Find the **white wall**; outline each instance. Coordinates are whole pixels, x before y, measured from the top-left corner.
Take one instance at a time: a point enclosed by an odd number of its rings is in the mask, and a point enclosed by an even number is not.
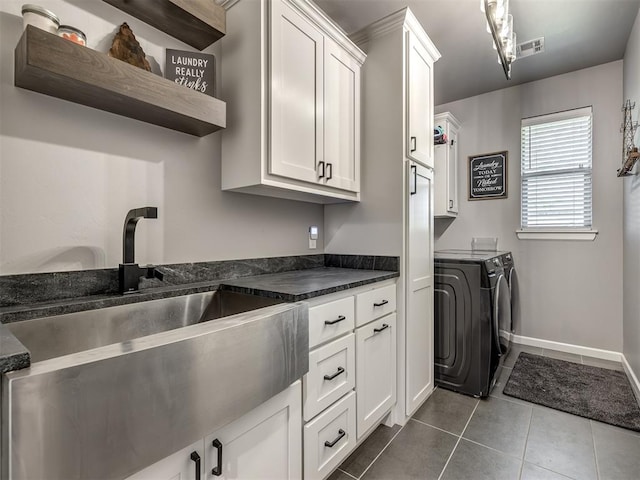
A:
[[[159,207],[159,220],[142,220],[138,223],[136,259],[140,264],[183,262],[304,254],[324,251],[322,234],[316,250],[308,250],[307,233],[309,225],[323,225],[323,206],[220,191],[220,132],[199,138],[14,87],[13,52],[22,32],[21,0],[1,0],[0,5],[0,168],[0,274],[9,274],[113,267],[122,261],[122,231],[124,218],[129,209],[149,205]],[[165,48],[188,50],[192,48],[100,1],[72,0],[48,0],[42,5],[57,14],[63,23],[76,26],[87,34],[89,47],[106,53],[118,26],[125,20],[131,26],[157,73],[164,68]],[[215,45],[206,52],[218,54]]]
[[[624,318],[623,326],[624,338],[623,353],[637,377],[640,373],[640,297],[639,293],[640,277],[640,176],[631,176],[623,179],[624,187]],[[634,121],[640,121],[640,12],[639,10],[632,32],[628,41],[624,59],[624,98],[636,103],[636,107],[632,112]],[[636,132],[635,145],[640,147],[640,133]],[[635,172],[640,171],[636,165]]]
[[[622,60],[611,63],[438,106],[436,112],[451,111],[462,124],[460,136],[459,178],[460,206],[457,220],[436,220],[436,249],[451,248],[470,248],[472,237],[499,237],[499,250],[511,250],[514,254],[520,282],[522,322],[517,328],[517,333],[524,336],[617,351],[622,351],[622,182],[616,176],[616,169],[620,166],[622,75]],[[593,224],[599,233],[595,241],[548,241],[518,240],[515,234],[520,225],[520,126],[521,118],[581,107],[593,105]],[[468,156],[508,149],[508,198],[500,200],[468,201]]]

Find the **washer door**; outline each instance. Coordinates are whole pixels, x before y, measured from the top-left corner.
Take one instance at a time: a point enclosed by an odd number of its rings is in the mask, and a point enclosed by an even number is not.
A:
[[[512,336],[511,329],[511,297],[508,282],[504,274],[499,274],[494,291],[494,301],[493,322],[494,339],[496,348],[500,355],[505,355],[509,350]]]

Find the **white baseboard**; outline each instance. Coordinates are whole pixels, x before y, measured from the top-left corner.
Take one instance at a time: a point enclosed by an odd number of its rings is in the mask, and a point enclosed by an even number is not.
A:
[[[621,362],[623,357],[622,353],[618,352],[571,344],[564,343],[524,336],[514,335],[513,338],[513,343],[560,351],[579,355],[583,355],[606,360]]]
[[[632,369],[625,356],[622,354],[622,364],[625,372],[629,380],[638,403],[640,406],[640,382]]]

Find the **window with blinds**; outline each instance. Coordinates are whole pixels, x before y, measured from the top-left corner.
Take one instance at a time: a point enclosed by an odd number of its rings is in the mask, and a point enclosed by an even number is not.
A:
[[[521,136],[521,224],[523,229],[548,228],[591,228],[592,224],[592,108],[589,107],[530,118],[522,119]]]

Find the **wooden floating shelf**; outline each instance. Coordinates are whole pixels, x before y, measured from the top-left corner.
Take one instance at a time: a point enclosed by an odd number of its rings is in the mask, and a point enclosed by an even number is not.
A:
[[[103,0],[103,1],[176,38],[195,48],[202,50],[224,36],[226,32],[226,12],[224,8],[218,5],[212,0]]]
[[[226,106],[225,102],[200,92],[192,90],[152,73],[52,34],[33,26],[28,25],[15,49],[15,85],[19,87],[171,129],[201,137],[226,127]]]

